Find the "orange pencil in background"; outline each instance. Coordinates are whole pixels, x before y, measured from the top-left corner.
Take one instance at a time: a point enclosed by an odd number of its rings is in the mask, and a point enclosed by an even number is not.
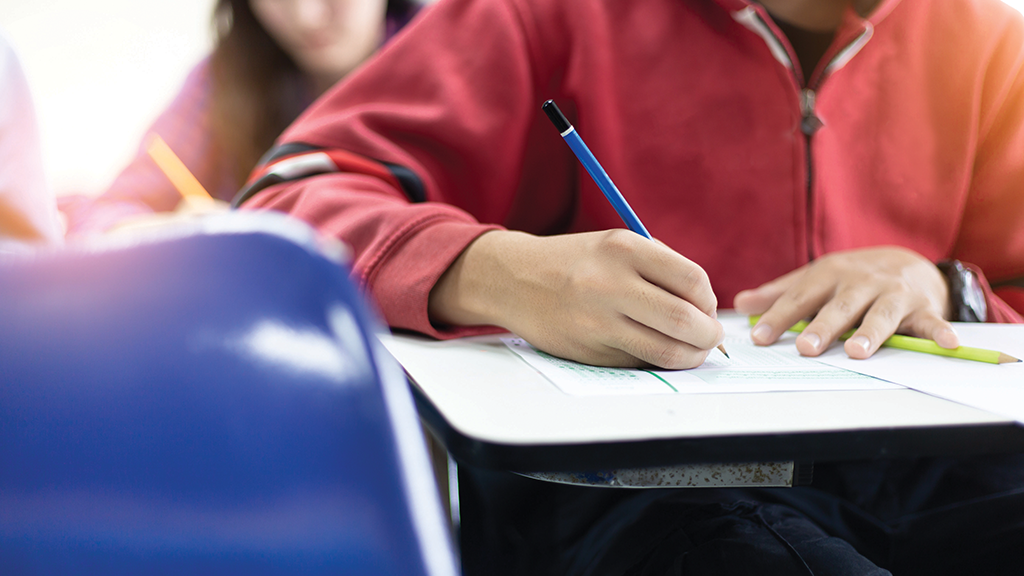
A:
[[[160,136],[154,133],[150,137],[146,147],[146,151],[175,187],[190,206],[196,208],[209,208],[214,202],[213,198]]]

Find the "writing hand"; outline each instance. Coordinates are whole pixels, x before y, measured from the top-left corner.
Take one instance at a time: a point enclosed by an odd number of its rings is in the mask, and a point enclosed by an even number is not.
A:
[[[944,348],[956,348],[960,342],[949,321],[948,288],[939,270],[929,261],[915,252],[900,247],[882,247],[832,253],[755,289],[739,292],[734,301],[735,310],[746,315],[762,314],[750,335],[757,345],[773,344],[792,324],[811,316],[815,317],[796,340],[797,351],[806,356],[818,356],[840,335],[859,323],[860,327],[843,345],[848,357],[861,359],[870,357],[888,337],[897,332],[931,339]]]
[[[455,325],[497,325],[515,333],[538,348],[558,356],[594,365],[638,367],[651,365],[671,369],[698,367],[723,337],[722,326],[714,319],[717,303],[704,269],[663,245],[622,229],[545,237],[510,231],[488,231],[471,244],[443,275],[430,294],[429,313],[433,322]]]

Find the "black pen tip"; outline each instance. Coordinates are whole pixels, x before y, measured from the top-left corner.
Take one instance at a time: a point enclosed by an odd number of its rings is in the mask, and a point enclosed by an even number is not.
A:
[[[554,101],[549,99],[542,106],[543,111],[544,111],[560,133],[564,133],[572,127],[571,125]]]

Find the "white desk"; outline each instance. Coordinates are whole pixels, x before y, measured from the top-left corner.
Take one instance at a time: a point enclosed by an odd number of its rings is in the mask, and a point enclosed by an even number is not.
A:
[[[850,391],[590,397],[566,395],[505,346],[498,335],[439,342],[417,336],[401,335],[385,339],[385,345],[408,373],[423,421],[459,461],[489,468],[526,471],[574,471],[722,462],[813,461],[884,457],[946,455],[1024,450],[1024,430],[1014,420],[907,389]]]

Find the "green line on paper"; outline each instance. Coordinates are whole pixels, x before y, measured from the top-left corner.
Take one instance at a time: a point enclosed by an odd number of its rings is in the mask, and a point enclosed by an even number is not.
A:
[[[667,381],[663,378],[657,374],[651,371],[647,370],[641,370],[649,374],[650,374],[656,378],[661,381],[669,387],[675,392],[679,391]]]

